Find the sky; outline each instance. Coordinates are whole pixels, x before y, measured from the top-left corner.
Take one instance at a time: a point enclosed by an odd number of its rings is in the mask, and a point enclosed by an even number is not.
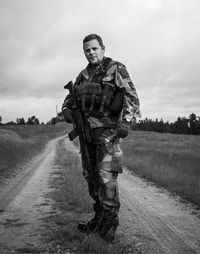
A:
[[[200,115],[200,10],[200,0],[79,0],[0,0],[0,114],[4,123],[10,121],[16,121],[16,118],[35,116],[42,122],[46,122],[56,115],[57,110],[61,112],[61,107],[67,91],[62,87],[71,80],[75,81],[77,75],[87,64],[82,48],[83,37],[91,33],[99,34],[103,39],[106,49],[106,56],[125,64],[138,93],[140,99],[142,118],[159,119],[166,121],[174,121],[179,117],[187,117],[192,113]]]

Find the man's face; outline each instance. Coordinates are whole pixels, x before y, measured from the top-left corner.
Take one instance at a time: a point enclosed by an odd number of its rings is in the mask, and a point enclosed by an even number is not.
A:
[[[100,46],[99,42],[95,39],[92,40],[87,42],[86,41],[83,45],[84,52],[87,59],[92,65],[95,65],[99,63],[103,59],[105,51],[105,49]]]

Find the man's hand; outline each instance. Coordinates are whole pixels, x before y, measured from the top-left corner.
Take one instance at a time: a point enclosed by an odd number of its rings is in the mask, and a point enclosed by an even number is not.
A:
[[[74,123],[74,121],[72,115],[72,110],[68,109],[70,108],[65,107],[62,112],[65,120],[67,123]]]
[[[122,120],[122,121],[117,128],[117,136],[120,138],[125,138],[128,134],[130,130],[130,123],[125,120]]]

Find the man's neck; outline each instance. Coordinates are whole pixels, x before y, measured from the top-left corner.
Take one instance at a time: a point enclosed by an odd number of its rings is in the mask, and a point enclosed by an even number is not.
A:
[[[89,63],[88,66],[88,67],[92,69],[97,69],[100,65],[101,67],[104,61],[105,57],[101,60],[101,61],[95,64],[93,64]]]

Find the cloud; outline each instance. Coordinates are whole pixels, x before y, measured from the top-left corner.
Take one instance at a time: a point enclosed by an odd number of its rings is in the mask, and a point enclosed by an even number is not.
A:
[[[200,73],[198,69],[200,64],[199,53],[200,36],[198,32],[200,19],[199,10],[200,5],[198,0],[178,0],[174,1],[144,0],[104,0],[100,2],[95,0],[86,0],[82,1],[74,0],[34,0],[0,0],[0,30],[1,34],[0,47],[1,52],[0,65],[0,115],[5,112],[4,120],[16,117],[11,109],[6,111],[5,106],[16,102],[24,104],[31,98],[32,103],[28,110],[37,109],[40,115],[40,107],[38,103],[46,103],[47,114],[52,111],[50,100],[54,106],[57,100],[60,104],[65,95],[64,84],[70,80],[74,80],[81,69],[87,64],[82,51],[82,40],[85,35],[94,32],[102,36],[106,47],[106,54],[126,65],[139,93],[143,117],[149,116],[173,119],[181,113],[186,115],[191,109],[195,114],[200,111],[198,101]],[[24,107],[20,107],[22,114],[27,112]],[[44,120],[48,120],[43,114]]]

